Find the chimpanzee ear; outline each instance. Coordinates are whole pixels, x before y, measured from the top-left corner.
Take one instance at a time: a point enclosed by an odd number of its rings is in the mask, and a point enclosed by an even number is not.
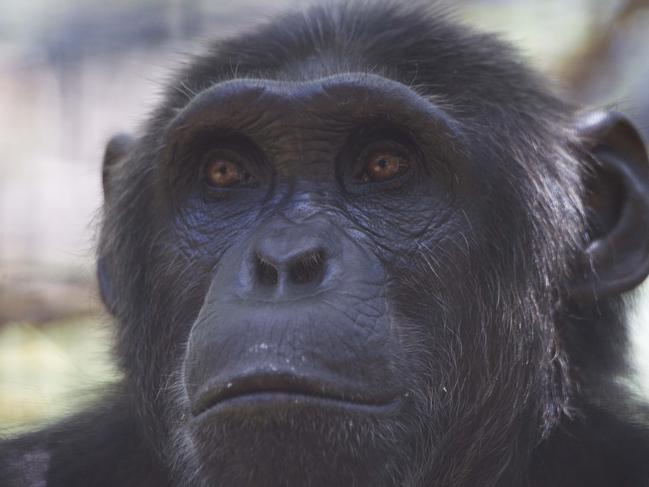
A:
[[[135,139],[130,135],[121,133],[112,137],[107,144],[104,154],[102,169],[102,183],[104,195],[104,199],[107,199],[110,191],[111,182],[113,178],[111,176],[119,162],[124,159],[134,145]]]
[[[579,274],[573,290],[573,297],[584,300],[591,300],[620,294],[637,286],[649,273],[649,162],[645,146],[640,135],[630,122],[619,113],[609,112],[591,114],[582,120],[577,128],[587,154],[587,162],[590,166],[590,174],[587,178],[585,203],[588,220],[588,232]]]
[[[100,256],[97,260],[97,277],[100,296],[108,312],[114,315],[116,314],[116,298],[110,276],[109,262],[109,258],[105,256]]]
[[[114,179],[113,175],[120,162],[125,158],[133,146],[135,139],[129,135],[125,134],[119,134],[112,137],[107,144],[104,154],[102,169],[102,183],[104,196],[104,200],[107,201],[111,193],[111,186]],[[100,294],[103,302],[107,309],[111,314],[115,314],[116,304],[116,299],[110,276],[110,257],[105,255],[100,255],[97,260],[97,276]]]

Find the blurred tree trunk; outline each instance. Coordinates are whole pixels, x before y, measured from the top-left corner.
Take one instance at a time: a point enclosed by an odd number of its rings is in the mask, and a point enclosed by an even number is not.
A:
[[[605,21],[594,21],[585,44],[565,60],[559,69],[559,73],[565,84],[566,88],[574,93],[578,92],[590,82],[610,61],[611,47],[618,35],[624,32],[632,20],[641,10],[649,8],[649,0],[625,0],[620,6],[613,18]]]

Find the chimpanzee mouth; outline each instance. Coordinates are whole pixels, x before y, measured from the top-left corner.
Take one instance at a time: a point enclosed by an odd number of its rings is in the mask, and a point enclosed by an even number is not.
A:
[[[195,401],[191,409],[192,414],[195,418],[209,411],[210,413],[232,408],[242,409],[288,405],[308,405],[341,408],[372,409],[375,413],[381,410],[387,411],[396,407],[399,403],[401,394],[396,393],[382,394],[344,391],[327,382],[311,378],[296,376],[292,374],[262,373],[236,377],[226,382],[220,382],[212,386]]]

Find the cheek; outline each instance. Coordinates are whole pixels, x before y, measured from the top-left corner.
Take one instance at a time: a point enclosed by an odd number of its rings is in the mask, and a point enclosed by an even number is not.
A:
[[[192,325],[201,307],[208,289],[212,270],[219,258],[218,242],[206,242],[199,246],[194,238],[199,233],[189,229],[184,222],[180,223],[176,220],[175,225],[159,232],[149,257],[149,263],[146,270],[146,296],[140,304],[147,319],[143,320],[140,331],[144,335],[155,336],[165,346],[149,351],[158,355],[147,359],[159,362],[164,370],[168,368],[173,356],[180,356]],[[148,347],[144,347],[137,354],[148,353]]]
[[[209,258],[217,260],[229,246],[233,245],[245,238],[246,234],[258,224],[273,207],[273,203],[266,198],[266,192],[262,189],[242,189],[232,193],[226,193],[220,196],[206,195],[196,191],[184,200],[173,212],[170,225],[177,250],[184,254],[189,259],[196,259],[203,255]]]
[[[455,208],[451,193],[438,191],[433,188],[425,188],[404,197],[403,195],[374,195],[372,199],[359,197],[351,199],[348,206],[348,215],[352,228],[348,231],[355,234],[364,241],[370,241],[369,245],[379,253],[383,253],[383,258],[387,261],[399,261],[400,257],[410,258],[414,251],[432,248],[440,241],[446,239],[450,228],[460,224],[461,209]]]
[[[475,266],[480,261],[472,257],[481,253],[476,243],[466,231],[466,226],[460,225],[457,219],[453,218],[438,227],[431,238],[419,241],[412,251],[397,256],[391,263],[388,272],[393,278],[390,294],[395,316],[404,321],[402,339],[407,343],[406,348],[419,357],[417,361],[425,370],[423,376],[433,377],[433,383],[440,384],[457,371],[457,363],[468,350],[467,344],[481,343],[482,326],[487,322],[484,306],[487,301],[483,287],[484,282]]]

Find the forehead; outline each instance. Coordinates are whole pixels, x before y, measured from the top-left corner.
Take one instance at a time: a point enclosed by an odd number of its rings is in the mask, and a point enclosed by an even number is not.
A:
[[[433,126],[455,137],[461,136],[461,125],[429,98],[423,97],[401,83],[377,75],[366,73],[345,73],[311,80],[299,81],[281,81],[261,79],[234,79],[217,83],[198,94],[175,118],[170,125],[171,135],[181,135],[186,132],[204,127],[216,127],[220,126],[243,130],[280,122],[287,124],[308,126],[314,123],[321,125],[324,120],[337,121],[341,123],[369,120],[378,116],[386,116],[397,124],[423,126]]]
[[[178,114],[168,127],[168,140],[175,145],[189,144],[196,138],[204,134],[233,133],[253,141],[265,152],[280,160],[317,158],[339,148],[344,140],[360,128],[376,129],[381,126],[404,132],[416,139],[439,144],[452,139],[456,145],[463,136],[459,122],[428,98],[423,97],[401,83],[377,75],[365,73],[345,73],[312,80],[290,82],[258,79],[236,79],[216,83],[200,93]]]

